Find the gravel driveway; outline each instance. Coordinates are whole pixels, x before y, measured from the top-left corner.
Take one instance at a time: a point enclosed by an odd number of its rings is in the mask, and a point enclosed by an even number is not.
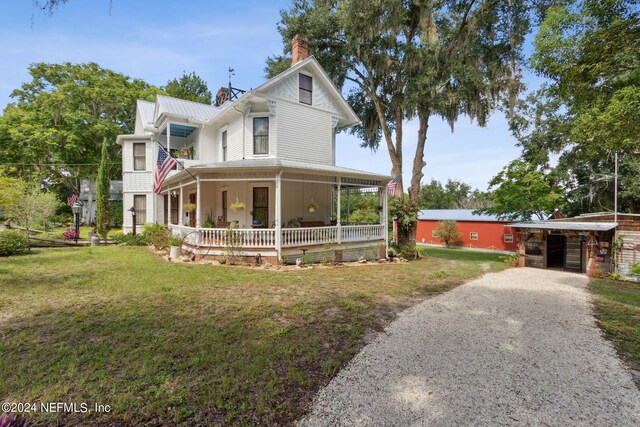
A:
[[[424,425],[443,426],[547,425],[560,426],[640,426],[640,393],[609,343],[603,338],[595,323],[586,289],[587,279],[581,275],[539,269],[519,268],[490,274],[420,304],[406,311],[368,346],[316,397],[311,414],[299,424],[303,426],[353,425],[398,426]]]

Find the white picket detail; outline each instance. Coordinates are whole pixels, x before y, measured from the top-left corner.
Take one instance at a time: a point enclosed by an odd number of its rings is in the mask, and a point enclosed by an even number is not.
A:
[[[216,229],[200,229],[200,246],[223,247],[230,246],[246,248],[275,248],[275,229],[235,229],[220,228]]]
[[[337,227],[306,227],[304,228],[286,228],[282,229],[282,247],[319,245],[337,242]]]
[[[384,225],[380,224],[374,225],[357,225],[341,226],[342,242],[354,242],[384,239]]]

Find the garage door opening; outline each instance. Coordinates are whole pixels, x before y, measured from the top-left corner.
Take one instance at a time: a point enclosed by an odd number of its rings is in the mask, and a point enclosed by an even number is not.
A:
[[[559,268],[561,269],[565,267],[565,251],[566,237],[561,235],[549,235],[547,239],[547,268]]]

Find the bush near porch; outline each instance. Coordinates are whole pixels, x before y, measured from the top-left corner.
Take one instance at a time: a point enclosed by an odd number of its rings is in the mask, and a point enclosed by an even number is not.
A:
[[[103,246],[99,247],[35,250],[33,255],[2,259],[0,266],[0,392],[5,401],[34,402],[85,402],[112,405],[110,414],[29,414],[29,418],[49,425],[57,419],[64,425],[135,425],[290,424],[305,413],[315,393],[333,377],[377,331],[381,331],[399,312],[432,294],[442,292],[482,273],[481,263],[495,271],[506,267],[497,254],[430,248],[426,258],[410,263],[303,269],[288,272],[169,263],[151,254],[147,248]]]

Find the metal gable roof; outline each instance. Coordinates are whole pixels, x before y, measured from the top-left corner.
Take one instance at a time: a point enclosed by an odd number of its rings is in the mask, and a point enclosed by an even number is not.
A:
[[[227,107],[218,107],[191,101],[184,100],[163,95],[157,95],[157,99],[153,119],[157,120],[160,115],[164,113],[191,118],[201,121],[206,121],[215,117]]]
[[[137,107],[140,114],[141,119],[143,127],[153,123],[154,119],[155,104],[156,103],[142,100],[137,100]]]
[[[551,230],[590,231],[607,231],[615,228],[617,223],[609,222],[587,222],[557,221],[527,221],[525,222],[510,223],[508,225],[514,228],[544,229]]]

